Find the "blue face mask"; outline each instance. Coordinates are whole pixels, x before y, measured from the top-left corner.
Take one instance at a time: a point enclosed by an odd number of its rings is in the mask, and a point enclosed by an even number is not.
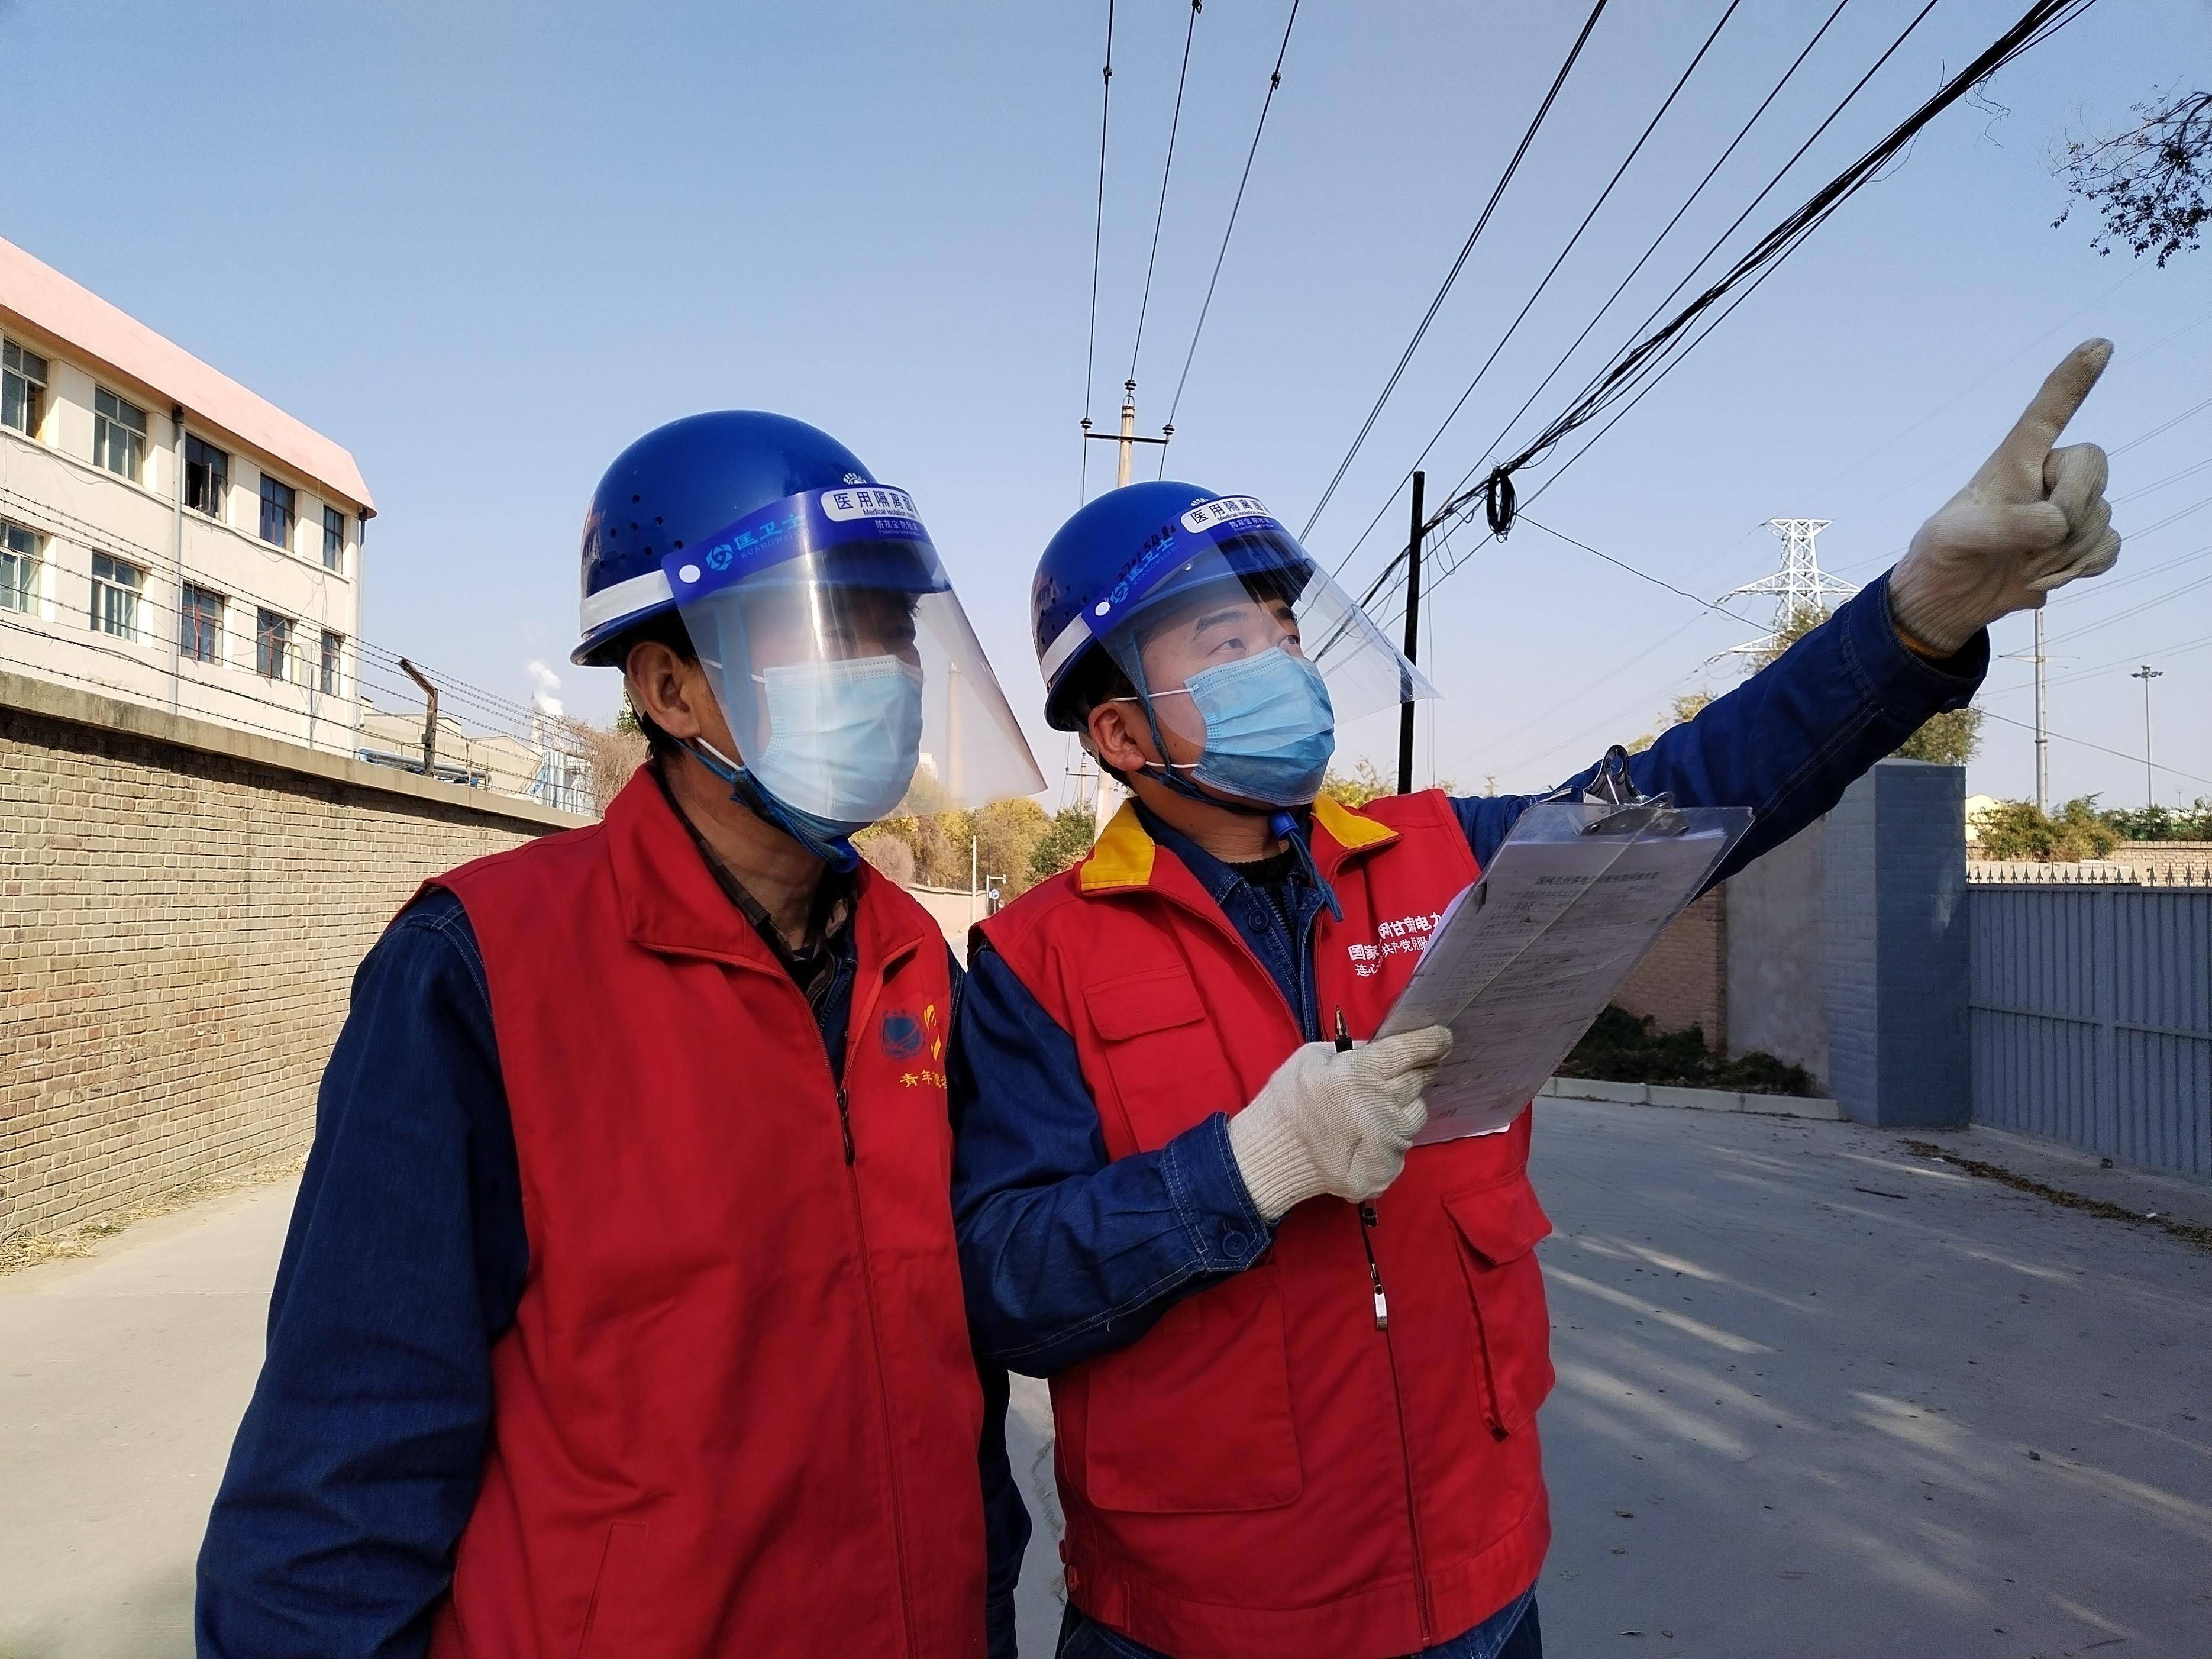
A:
[[[1206,725],[1206,747],[1200,761],[1182,769],[1194,781],[1227,794],[1276,806],[1303,806],[1316,799],[1334,750],[1334,713],[1325,681],[1312,663],[1282,648],[1273,648],[1193,674],[1183,687]]]
[[[921,670],[893,656],[779,665],[759,675],[769,720],[769,737],[758,758],[743,768],[700,739],[688,745],[695,756],[732,787],[734,798],[767,817],[816,854],[841,869],[850,869],[858,860],[848,837],[888,814],[902,801],[918,764],[923,720]]]
[[[924,720],[922,672],[894,655],[780,665],[757,676],[769,721],[769,740],[747,768],[757,783],[787,807],[848,835],[888,815],[902,800],[917,768]]]

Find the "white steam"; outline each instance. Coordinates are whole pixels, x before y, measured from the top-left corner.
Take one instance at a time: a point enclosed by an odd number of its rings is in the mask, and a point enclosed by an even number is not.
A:
[[[542,661],[532,660],[526,665],[526,671],[533,684],[532,704],[538,713],[550,718],[562,718],[565,713],[563,703],[556,694],[562,682]]]

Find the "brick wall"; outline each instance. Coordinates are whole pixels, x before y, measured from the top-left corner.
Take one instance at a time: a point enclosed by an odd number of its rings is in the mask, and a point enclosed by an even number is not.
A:
[[[2148,870],[2162,876],[2183,876],[2199,882],[2212,878],[2212,842],[2146,842],[2122,841],[2107,857],[2108,861],[2136,870]]]
[[[302,1151],[310,1135],[317,1079],[343,1013],[352,971],[392,914],[426,876],[575,821],[525,802],[470,803],[450,787],[57,687],[0,675],[0,1236],[52,1231],[202,1177]]]
[[[1614,1005],[1639,1018],[1651,1017],[1661,1031],[1678,1031],[1697,1024],[1708,1048],[1718,1053],[1726,1048],[1727,989],[1726,888],[1723,884],[1696,901],[1670,925],[1613,999]]]

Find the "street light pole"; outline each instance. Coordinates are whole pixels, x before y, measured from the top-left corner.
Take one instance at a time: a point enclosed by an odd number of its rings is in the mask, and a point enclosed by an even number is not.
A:
[[[2048,813],[2048,735],[2045,720],[2045,612],[2038,608],[2033,619],[2034,750],[2036,785],[2036,804],[2039,812]]]
[[[2147,809],[2154,805],[2152,756],[2151,681],[2163,676],[2163,671],[2156,671],[2146,664],[2129,677],[2142,681],[2144,685],[2145,729],[2146,805]]]

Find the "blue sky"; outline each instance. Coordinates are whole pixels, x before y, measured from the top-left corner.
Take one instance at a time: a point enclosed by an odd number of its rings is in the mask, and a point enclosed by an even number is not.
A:
[[[1104,0],[1020,5],[507,5],[94,7],[0,0],[16,143],[0,184],[0,231],[354,449],[383,508],[368,544],[365,635],[509,696],[526,697],[530,659],[556,662],[572,708],[607,714],[614,676],[571,668],[577,526],[599,471],[642,429],[703,406],[769,406],[823,424],[919,498],[981,635],[1055,785],[1067,753],[1042,726],[1025,608],[1036,552],[1077,500]],[[2158,269],[2093,253],[2046,161],[2068,131],[2112,123],[2158,86],[2212,82],[2212,9],[2204,0],[2108,0],[1922,137],[1543,499],[1537,518],[1708,598],[1772,568],[1769,516],[1825,516],[1824,561],[1865,580],[1972,469],[2049,367],[2078,337],[2111,334],[2120,354],[2073,432],[2118,447],[2212,394],[2212,248]],[[1304,1],[1238,229],[1180,410],[1170,477],[1255,495],[1303,525],[1554,72],[1585,9]],[[1733,676],[1700,665],[1749,631],[1527,526],[1476,550],[1426,605],[1424,657],[1447,696],[1424,726],[1423,766],[1468,787],[1540,787],[1652,724],[1674,692]],[[1724,8],[1724,0],[1624,0],[1612,7],[1395,398],[1310,542],[1333,564],[1376,513]],[[2212,506],[2147,530],[2212,496],[2211,471],[2124,501],[2120,568],[2052,602],[2051,714],[2054,741],[2053,789],[2134,803],[2142,791],[2141,659],[2156,663],[2157,752],[2161,799],[2212,793]],[[1430,462],[1432,489],[1466,471],[1762,97],[1826,9],[1749,0]],[[1283,26],[1288,0],[1212,0],[1200,18],[1139,376],[1146,429],[1164,416]],[[1093,416],[1110,423],[1128,361],[1188,10],[1180,0],[1121,0]],[[1616,346],[1918,9],[1920,0],[1856,0],[1594,342]],[[2022,0],[1944,0],[1747,226],[1757,231],[1792,208],[2018,15]],[[2210,410],[2120,455],[2112,493],[2143,490],[2212,454]],[[1970,787],[2019,795],[2033,787],[2028,734],[1992,720]],[[2027,666],[2006,660],[1990,676],[1989,708],[2027,720]],[[1346,572],[1364,583],[1403,525],[1402,501]],[[1346,747],[1388,753],[1389,731],[1360,726]],[[2027,648],[2023,620],[1999,629],[2000,653]]]

